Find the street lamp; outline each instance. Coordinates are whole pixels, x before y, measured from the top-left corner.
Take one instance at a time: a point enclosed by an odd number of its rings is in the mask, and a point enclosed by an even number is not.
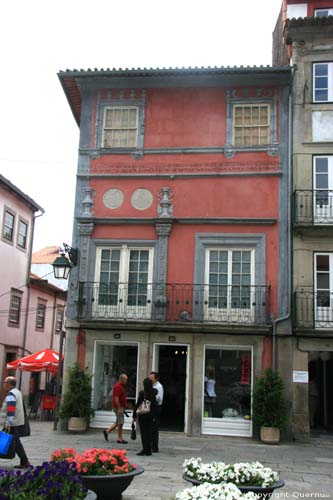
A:
[[[54,275],[56,279],[66,279],[67,281],[71,269],[77,265],[78,261],[79,250],[71,247],[67,244],[63,243],[64,250],[60,252],[60,256],[55,259],[53,263],[53,267]]]

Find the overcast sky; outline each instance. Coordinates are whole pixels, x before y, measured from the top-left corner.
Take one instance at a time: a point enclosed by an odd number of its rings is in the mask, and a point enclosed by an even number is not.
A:
[[[78,141],[79,132],[57,76],[57,71],[66,69],[207,66],[271,65],[271,47],[272,33],[283,0],[241,0],[229,2],[225,0],[140,0],[53,0],[3,0],[0,7],[0,30],[1,52],[0,79],[1,90],[0,151],[0,172],[45,209],[45,214],[36,223],[34,251],[47,246],[71,242]]]

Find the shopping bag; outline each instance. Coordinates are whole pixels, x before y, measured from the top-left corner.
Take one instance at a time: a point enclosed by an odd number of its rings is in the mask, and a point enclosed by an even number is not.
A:
[[[0,431],[0,455],[6,455],[8,451],[13,440],[13,436],[10,434],[3,431]]]
[[[31,434],[29,421],[25,406],[24,402],[23,400],[24,418],[24,424],[20,426],[18,426],[18,436],[21,437],[26,437],[31,435],[29,434]]]

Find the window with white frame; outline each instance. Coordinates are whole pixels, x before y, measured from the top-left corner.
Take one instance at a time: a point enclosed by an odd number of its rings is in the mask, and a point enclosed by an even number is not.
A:
[[[45,325],[46,310],[46,306],[47,302],[42,299],[38,299],[37,307],[36,320],[36,329],[41,330],[43,330]]]
[[[19,326],[20,320],[21,307],[22,297],[22,292],[14,290],[12,290],[10,300],[9,313],[8,322],[9,326]]]
[[[246,313],[251,311],[252,298],[251,296],[252,292],[251,285],[253,285],[254,275],[254,250],[215,248],[206,250],[206,292],[208,296],[206,301],[207,307],[206,316],[212,318],[227,315],[233,311],[241,319]]]
[[[20,248],[25,249],[26,249],[27,243],[28,225],[25,221],[20,218],[19,220],[18,229],[17,240],[17,244]]]
[[[313,159],[313,179],[314,191],[313,216],[315,222],[333,222],[333,156],[315,156]]]
[[[12,243],[14,239],[15,217],[15,213],[10,210],[6,208],[4,212],[3,224],[2,233],[2,238],[6,241]]]
[[[116,107],[106,107],[104,110],[103,127],[102,148],[133,148],[137,146],[138,126],[138,107],[133,106],[123,107],[114,106]]]
[[[270,142],[270,106],[267,104],[261,104],[238,104],[233,106],[233,146],[245,146],[268,145]]]
[[[333,253],[315,253],[314,256],[315,284],[314,288],[315,296],[315,324],[316,328],[326,328],[324,327],[332,328],[333,324]]]
[[[333,8],[327,8],[325,9],[315,9],[314,12],[314,17],[322,17],[333,16]]]
[[[125,245],[120,248],[98,248],[96,258],[96,281],[98,282],[97,305],[97,314],[111,313],[116,314],[128,314],[139,309],[143,316],[150,314],[151,303],[153,268],[153,248],[143,248],[129,247]]]
[[[328,102],[333,101],[333,62],[322,62],[313,64],[313,102]]]

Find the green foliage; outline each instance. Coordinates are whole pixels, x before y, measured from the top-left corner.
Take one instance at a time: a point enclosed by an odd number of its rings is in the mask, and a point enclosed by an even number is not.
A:
[[[84,418],[88,425],[91,417],[95,414],[91,404],[91,396],[92,392],[91,381],[91,377],[84,371],[80,367],[78,363],[77,363],[67,370],[69,375],[67,389],[62,398],[59,413],[60,417],[64,418],[79,417]]]
[[[273,427],[281,429],[285,427],[287,420],[287,406],[284,394],[284,384],[278,372],[274,372],[270,369],[267,369],[264,376],[256,381],[254,389],[253,400],[253,423],[258,426]]]

